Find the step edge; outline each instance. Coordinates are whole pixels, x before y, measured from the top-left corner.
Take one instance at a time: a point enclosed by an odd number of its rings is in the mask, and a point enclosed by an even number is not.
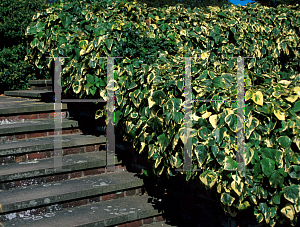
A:
[[[76,163],[67,165],[63,165],[63,169],[55,168],[42,168],[34,170],[20,172],[16,173],[6,174],[0,175],[0,183],[3,183],[9,181],[21,180],[24,179],[37,177],[42,176],[42,177],[49,176],[55,174],[67,173],[77,171],[86,170],[88,169],[106,167],[107,165],[106,157],[104,158],[99,158],[98,160],[94,161],[89,161],[82,163]],[[93,155],[92,154],[103,152],[103,153],[107,151],[105,150],[100,150],[102,151],[76,154],[64,156],[66,158],[71,158],[77,155],[78,157],[83,156],[82,154],[88,155],[87,154]],[[118,159],[116,155],[115,155],[115,165],[121,165],[122,161]],[[48,160],[52,159],[54,164],[54,160],[55,156],[50,158],[38,160],[42,162],[45,160],[50,161]],[[15,163],[11,163],[13,164],[8,164],[5,166],[11,166],[11,168],[14,168],[17,164]],[[86,165],[90,165],[87,168]],[[1,171],[1,167],[0,165],[0,169]]]
[[[138,188],[143,187],[143,180],[138,178],[129,176],[131,174],[128,174],[128,180],[125,182],[108,185],[103,186],[96,188],[85,189],[84,191],[89,193],[83,196],[81,194],[83,190],[72,192],[67,193],[61,192],[60,194],[49,196],[45,196],[41,198],[33,199],[37,203],[33,205],[29,203],[33,200],[24,200],[7,204],[2,204],[2,213],[13,213],[11,212],[27,209],[32,209],[36,207],[53,205],[57,203],[71,201],[77,199],[82,199],[87,198],[91,196],[110,194],[116,192],[128,190],[134,188]],[[38,185],[39,186],[33,186],[27,187],[29,190],[32,189],[35,194],[34,189],[42,186]],[[20,192],[25,189],[20,188],[14,189],[15,193]],[[120,174],[120,172],[116,172],[114,173],[109,173],[115,175]],[[48,199],[52,202],[45,202],[46,199]],[[125,174],[128,172],[121,172],[121,174]],[[82,180],[84,178],[78,178]],[[61,198],[63,194],[64,198]],[[70,179],[73,180],[78,180],[76,179]],[[64,197],[68,197],[67,199]]]
[[[98,226],[113,226],[118,225],[120,224],[134,221],[148,218],[157,216],[163,214],[163,212],[153,207],[153,204],[152,206],[148,208],[148,207],[136,212],[137,213],[131,214],[124,214],[119,216],[111,217],[88,223],[84,224],[77,225],[77,227],[89,227],[97,225]],[[107,200],[109,201],[104,201],[101,203],[105,202],[105,205],[112,205],[114,200]],[[21,221],[9,221],[10,223],[8,224],[22,224]],[[128,197],[123,197],[117,200],[124,201],[127,203]],[[67,210],[61,210],[54,213],[58,213],[61,215],[67,212],[65,211]],[[96,203],[93,204],[85,205],[91,207],[96,205]],[[43,224],[43,221],[47,219],[42,219],[39,224]],[[142,196],[147,199],[152,197],[148,196]],[[75,209],[79,209],[82,207],[80,206],[78,207],[74,207]],[[55,217],[50,217],[54,219],[57,218],[57,215],[53,216]],[[144,200],[140,201],[144,203]],[[23,220],[24,223],[27,220]],[[5,224],[9,222],[3,222]],[[10,225],[6,227],[13,226],[11,225]]]
[[[9,148],[1,149],[0,153],[0,157],[3,156],[14,155],[30,153],[36,152],[40,152],[48,150],[54,150],[54,143],[41,144],[35,145],[30,145],[25,147],[21,147],[17,145],[20,144],[24,141],[20,140],[16,140],[15,144],[14,142],[13,144],[17,147],[13,148]],[[72,141],[62,142],[62,148],[68,148],[85,146],[94,145],[107,142],[106,136],[105,135],[101,135],[98,137],[90,138],[86,138],[84,139],[85,134],[68,134],[64,135],[61,135],[67,137],[67,136],[74,137],[76,136],[83,137],[76,140],[81,143],[76,144],[72,144]],[[41,140],[48,138],[53,138],[56,136],[52,135],[54,136],[50,136],[39,138]],[[34,140],[36,138],[30,138],[32,139],[27,139],[26,141],[30,140]],[[100,139],[97,142],[96,139]],[[88,141],[85,144],[84,141]],[[1,143],[0,146],[1,148]]]
[[[16,126],[14,127],[15,124],[22,123],[20,122],[9,124],[7,124],[12,126],[5,129],[1,129],[1,124],[0,127],[1,131],[0,132],[0,136],[4,136],[6,135],[23,133],[28,132],[43,131],[48,130],[52,130],[56,129],[54,123],[50,123],[50,122],[54,122],[54,118],[48,118],[50,119],[44,118],[46,119],[37,119],[24,121],[24,123],[34,122],[34,127],[29,125],[25,126]],[[73,128],[79,127],[78,121],[76,120],[71,119],[67,118],[62,118],[62,129]],[[41,124],[37,124],[41,122],[43,123]]]

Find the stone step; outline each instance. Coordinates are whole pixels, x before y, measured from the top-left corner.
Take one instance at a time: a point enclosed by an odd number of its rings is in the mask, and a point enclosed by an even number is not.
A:
[[[29,80],[30,88],[30,90],[45,90],[52,91],[53,87],[52,89],[53,84],[52,86],[52,80]]]
[[[4,91],[4,95],[7,96],[22,97],[27,98],[31,98],[45,100],[49,101],[54,100],[54,94],[52,91],[42,90],[14,90],[12,91]]]
[[[10,141],[0,142],[0,165],[5,164],[22,161],[29,161],[39,159],[49,158],[54,156],[54,136],[47,136],[49,137],[35,138],[24,140]],[[102,150],[106,143],[106,138],[104,135],[96,136],[92,135],[74,134],[68,135],[62,135],[62,156],[66,155],[78,153],[82,153],[94,151],[98,151],[102,145]]]
[[[101,202],[78,207],[71,208],[47,214],[43,216],[37,216],[25,219],[8,221],[5,223],[5,227],[19,226],[26,227],[48,227],[53,226],[60,227],[89,226],[144,226],[144,220],[146,219],[153,218],[162,214],[162,212],[154,208],[152,204],[148,202],[152,197],[143,194],[142,196],[132,196],[106,201],[101,201]],[[127,223],[127,225],[121,225]]]
[[[30,139],[28,138],[44,137],[54,135],[55,123],[53,118],[51,119],[45,119],[29,120],[22,122],[17,122],[6,124],[0,125],[0,142],[11,140]],[[61,126],[63,130],[61,134],[80,133],[78,120],[66,119],[68,118],[62,118],[62,122]]]
[[[47,183],[42,185],[32,186],[11,190],[2,191],[0,194],[0,199],[2,207],[2,212],[5,214],[20,210],[44,206],[48,206],[52,204],[95,196],[99,195],[103,196],[103,200],[106,200],[104,195],[122,191],[143,186],[143,180],[137,177],[134,177],[134,173],[124,172],[113,172],[94,176],[80,177],[82,178],[68,180],[57,183]]]
[[[23,180],[29,178],[37,177],[41,177],[41,181],[43,177],[48,176],[55,174],[67,174],[70,172],[79,171],[89,169],[104,167],[107,165],[106,158],[106,149],[98,152],[92,152],[84,153],[62,156],[62,168],[54,168],[54,159],[55,157],[44,159],[25,162],[14,163],[0,166],[0,182],[2,183],[10,181]],[[115,164],[118,165],[123,163],[115,157]]]
[[[22,121],[29,119],[41,119],[54,117],[54,102],[50,103],[42,102],[37,99],[32,99],[16,97],[4,96],[0,96],[0,125],[11,122]],[[62,103],[61,108],[65,116],[68,109],[67,103]]]
[[[39,152],[49,150],[54,150],[54,136],[48,136],[48,137],[28,139],[24,141],[20,140],[16,141],[8,141],[0,143],[0,156],[12,155],[23,154],[33,152]],[[97,136],[91,135],[75,134],[70,135],[61,135],[62,141],[62,148],[80,147],[81,146],[100,144],[106,143],[106,137],[103,135]]]

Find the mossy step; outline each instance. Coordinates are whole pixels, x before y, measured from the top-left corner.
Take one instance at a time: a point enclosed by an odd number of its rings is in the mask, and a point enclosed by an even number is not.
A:
[[[107,163],[106,156],[107,150],[100,150],[102,151],[84,153],[62,156],[62,168],[54,168],[54,159],[58,156],[45,159],[31,161],[25,162],[13,163],[5,165],[0,165],[0,182],[4,182],[29,178],[34,177],[51,175],[61,173],[65,173],[100,167],[106,167]],[[122,164],[122,161],[118,160],[115,154],[115,165]]]
[[[16,220],[8,221],[4,223],[5,227],[14,227],[18,226],[27,227],[48,227],[52,226],[61,227],[71,227],[78,226],[76,227],[107,226],[114,226],[130,222],[137,220],[149,218],[154,216],[161,215],[163,211],[159,211],[153,207],[153,205],[147,201],[152,200],[150,196],[143,195],[141,196],[133,196],[110,200],[83,206],[71,208],[53,213],[55,215],[36,220],[31,219],[27,220]]]
[[[49,183],[42,185],[33,186],[11,190],[3,191],[0,194],[0,199],[3,213],[13,212],[14,211],[49,205],[55,203],[77,199],[81,199],[86,197],[107,194],[144,186],[142,178],[134,177],[135,173],[123,172],[112,172],[94,176],[88,176],[76,179],[61,181],[58,183]]]
[[[38,152],[48,150],[54,150],[54,142],[55,136],[49,136],[42,138],[34,138],[25,140],[11,141],[1,142],[0,145],[1,150],[0,151],[0,156],[9,155],[14,155],[23,154],[31,152]],[[62,148],[67,148],[85,146],[103,143],[107,142],[105,135],[96,136],[92,135],[74,134],[69,135],[61,135],[62,143]]]

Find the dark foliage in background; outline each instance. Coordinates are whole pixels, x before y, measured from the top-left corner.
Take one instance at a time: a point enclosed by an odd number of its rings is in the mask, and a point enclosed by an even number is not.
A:
[[[264,6],[272,7],[276,7],[281,4],[288,5],[296,5],[297,3],[300,4],[299,0],[256,0],[250,3],[260,3]]]
[[[27,42],[25,38],[25,30],[34,15],[38,12],[40,12],[47,8],[50,0],[1,0],[0,5],[0,82],[0,95],[6,90],[10,90],[27,89],[29,85],[27,80],[36,79],[43,79],[48,77],[43,71],[36,68],[37,67],[30,66],[24,61],[26,50],[29,44]]]

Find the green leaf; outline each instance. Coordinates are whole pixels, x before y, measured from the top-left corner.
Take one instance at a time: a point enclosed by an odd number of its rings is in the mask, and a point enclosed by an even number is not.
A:
[[[166,97],[165,93],[161,90],[156,90],[158,91],[154,91],[152,95],[152,98],[153,100],[156,104],[161,106],[162,104],[163,106],[164,101],[166,98]]]
[[[273,203],[279,205],[280,203],[281,193],[276,193],[272,198]]]
[[[179,90],[182,91],[183,91],[184,86],[184,82],[182,81],[176,81],[177,85],[176,85]]]
[[[106,45],[107,48],[111,51],[112,46],[114,41],[113,39],[105,39],[104,41]]]
[[[232,170],[237,169],[237,162],[230,157],[231,156],[226,156],[224,162],[224,170]]]
[[[172,119],[178,124],[180,124],[183,118],[183,114],[180,112],[174,112],[172,115]]]
[[[65,29],[69,29],[68,28],[71,23],[71,18],[67,15],[63,14],[59,14],[59,16],[63,25]]]
[[[204,184],[210,188],[212,188],[216,182],[218,178],[216,173],[214,171],[210,170],[207,170],[205,171],[201,174],[199,178],[200,178],[200,179]]]
[[[155,130],[163,128],[163,121],[162,119],[157,117],[158,116],[154,116],[148,120],[147,123],[153,130]]]
[[[93,84],[94,82],[94,77],[90,74],[88,74],[86,78],[87,80],[88,85],[89,84]]]
[[[210,133],[208,129],[209,128],[202,126],[204,127],[202,127],[198,130],[198,134],[200,137],[201,138],[204,140],[207,140],[209,136],[209,132]]]
[[[207,147],[205,145],[201,144],[199,146],[198,144],[195,148],[195,153],[199,164],[199,168],[200,166],[201,168],[204,163],[207,157]]]
[[[238,210],[245,210],[249,208],[251,206],[249,202],[247,201],[245,201],[239,205]]]
[[[271,175],[269,179],[270,183],[272,187],[277,188],[277,186],[280,182],[282,178],[278,171],[276,169]]]
[[[166,147],[169,145],[170,141],[168,137],[164,134],[162,134],[157,137],[157,138],[160,148],[161,146],[161,151],[162,153],[165,152]]]
[[[235,198],[230,195],[231,194],[226,193],[222,193],[221,196],[221,202],[226,206],[231,206],[235,199]]]
[[[300,166],[296,165],[291,165],[293,166],[290,166],[289,170],[289,174],[291,178],[296,178],[298,181],[300,178]]]
[[[299,188],[300,186],[298,185],[292,184],[292,185],[285,187],[283,190],[284,197],[289,201],[293,203],[296,203],[297,199],[298,201],[299,192]]]
[[[212,81],[213,81],[213,87],[217,89],[218,88],[226,89],[226,86],[224,78],[220,77],[214,77]]]
[[[270,177],[273,172],[275,169],[275,161],[271,159],[267,158],[263,159],[262,158],[260,165],[261,163],[262,170],[264,174],[268,177]]]
[[[282,136],[278,138],[278,142],[282,148],[287,148],[291,146],[291,139],[289,137],[285,136]]]
[[[292,109],[295,113],[300,111],[300,100],[298,101],[297,101],[294,105],[293,109]]]
[[[145,169],[143,169],[143,171],[144,175],[148,177],[148,171]]]
[[[226,127],[221,127],[223,128],[218,129],[220,128],[216,128],[213,132],[213,135],[216,140],[216,142],[220,145],[224,137],[224,133],[227,131]]]

